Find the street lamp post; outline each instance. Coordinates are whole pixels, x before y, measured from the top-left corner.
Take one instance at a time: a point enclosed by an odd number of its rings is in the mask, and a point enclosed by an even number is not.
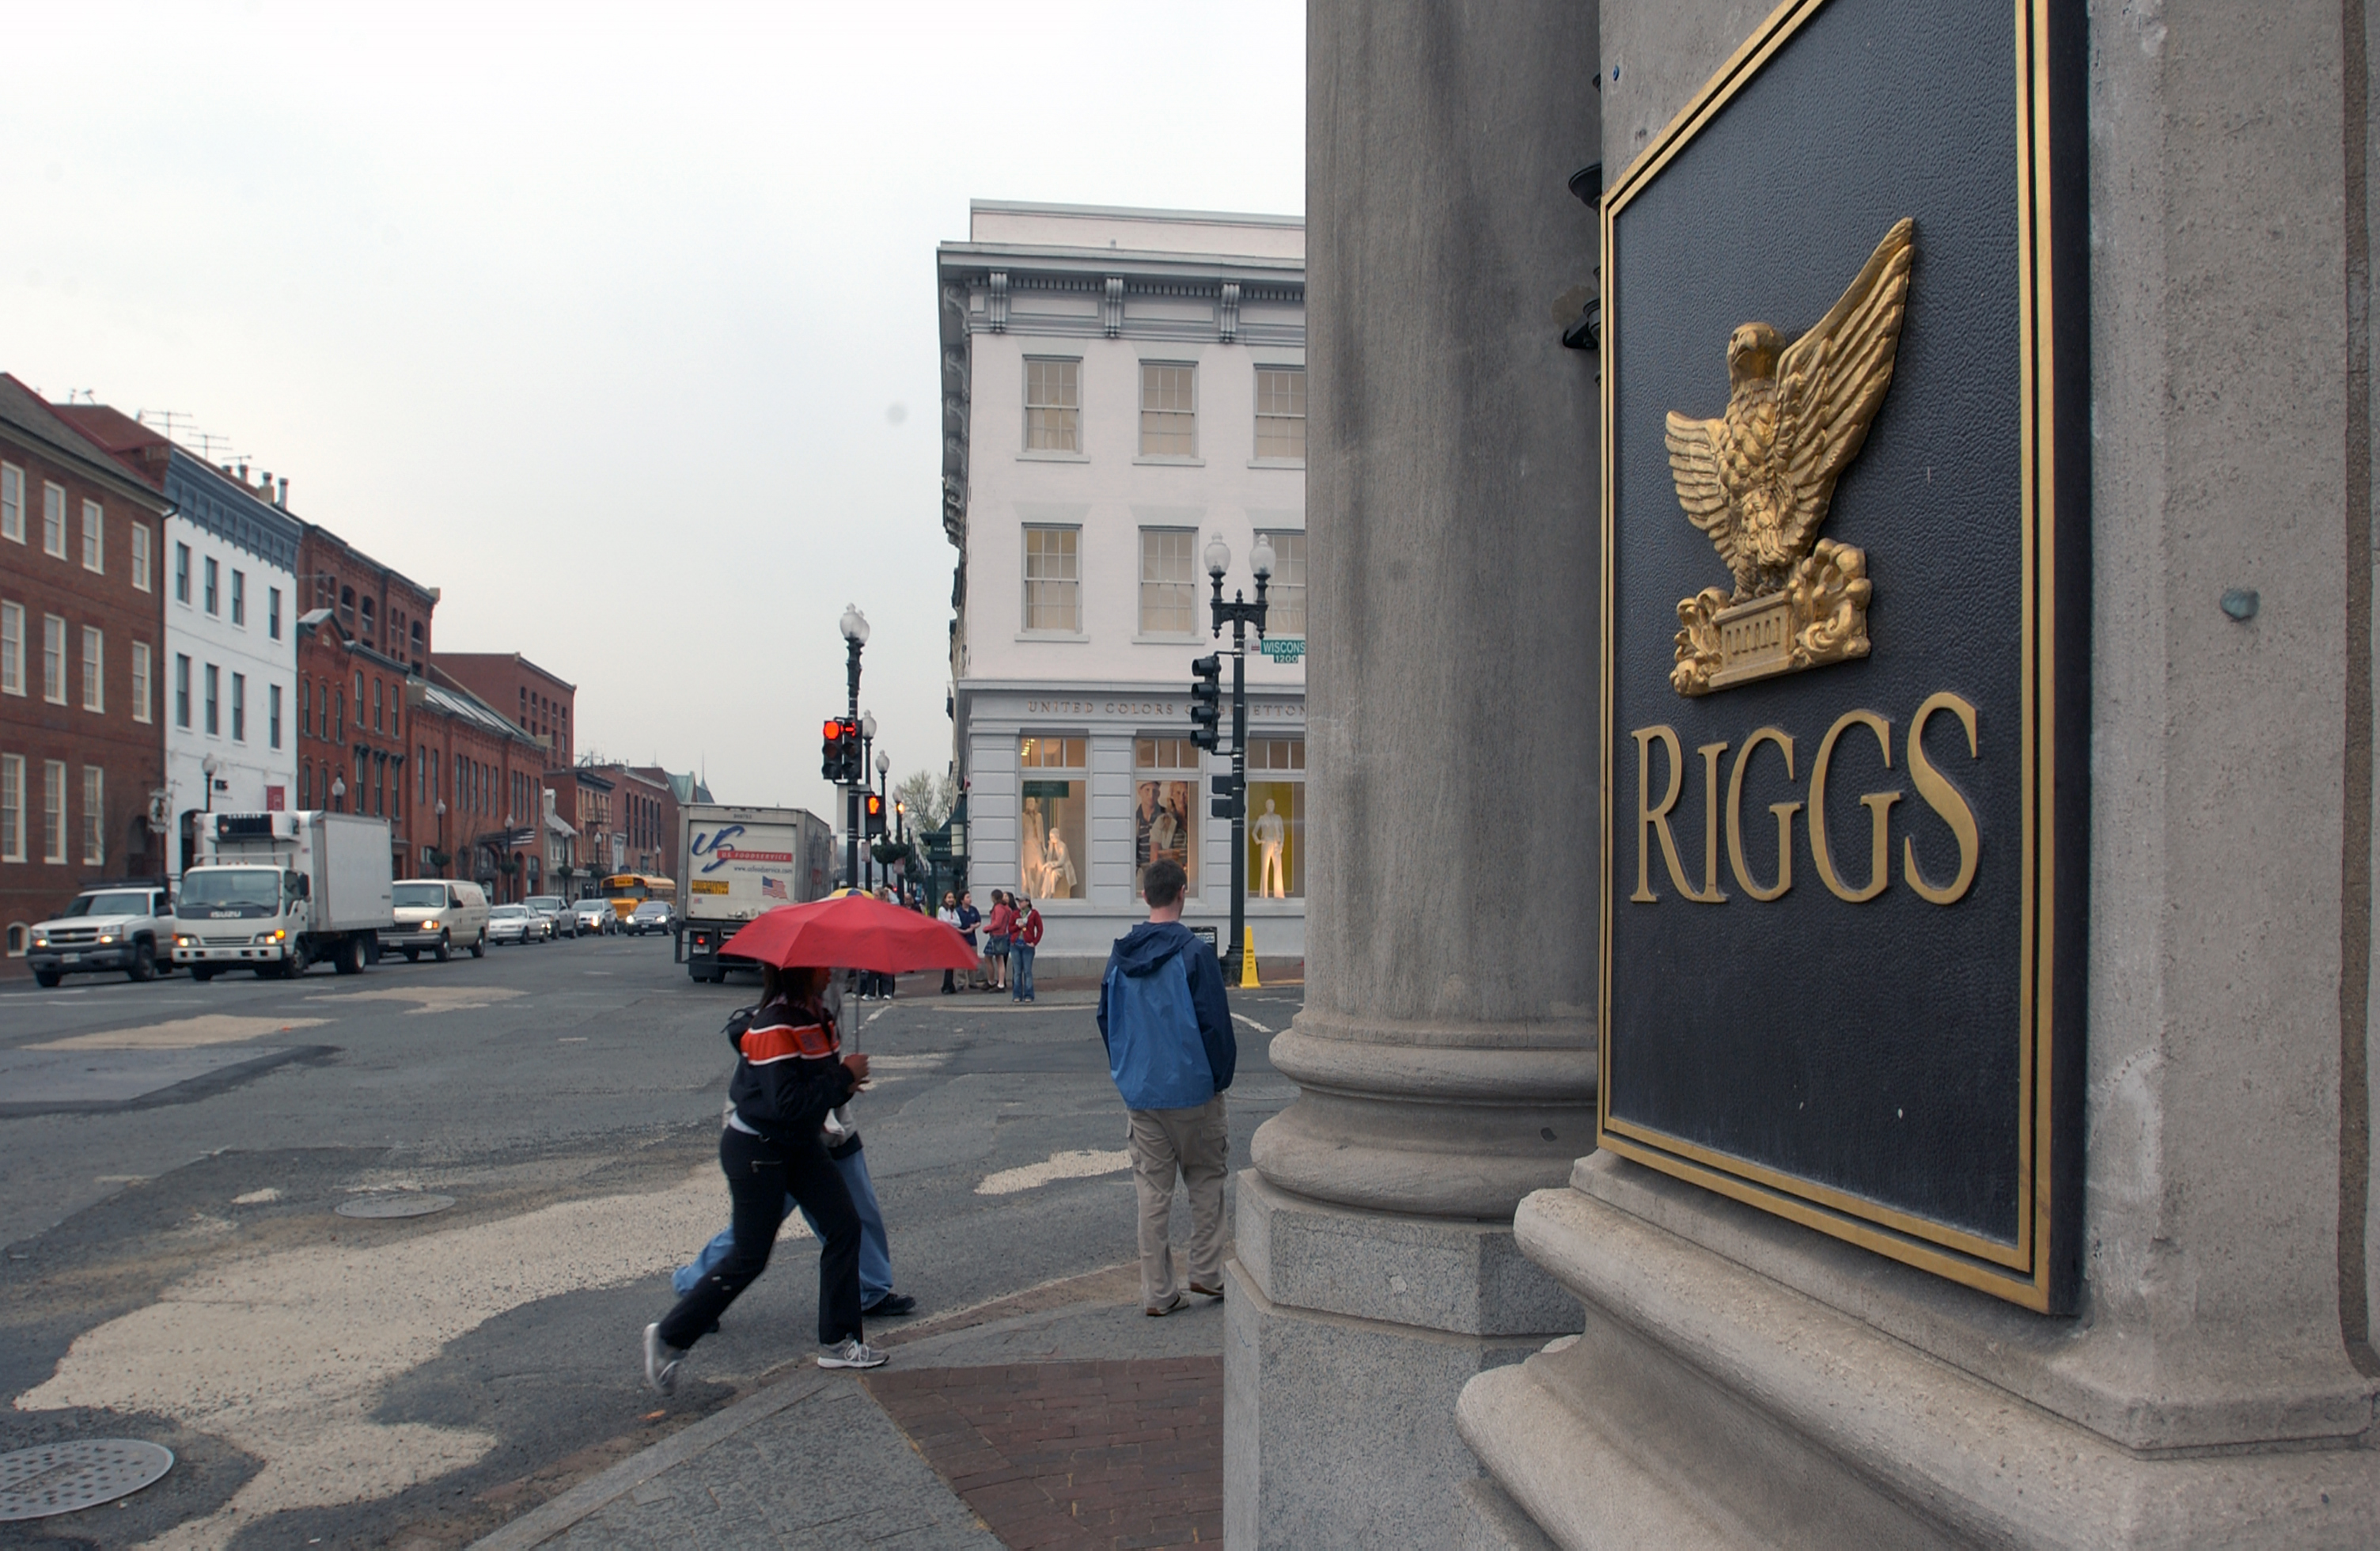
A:
[[[856,721],[859,717],[857,697],[861,674],[861,654],[870,631],[864,614],[853,604],[846,607],[839,624],[847,646],[848,719]],[[859,870],[858,848],[859,796],[856,783],[846,783],[846,880],[856,882]]]
[[[211,753],[203,757],[201,764],[205,790],[205,809],[210,815],[212,811],[212,802],[217,773],[221,767],[217,757]]]
[[[436,801],[434,811],[437,822],[438,839],[437,851],[439,855],[452,857],[444,843],[444,831],[445,818],[448,809],[444,800],[441,798]],[[448,863],[443,861],[440,865],[440,874],[443,878]]]
[[[875,789],[880,798],[879,814],[884,813],[884,799],[887,794],[887,774],[891,763],[889,752],[879,751],[875,754],[873,761],[877,778]],[[885,862],[882,866],[882,876],[885,882],[891,882],[890,864]],[[874,849],[871,844],[870,853],[872,859]]]
[[[1276,559],[1269,541],[1260,533],[1249,557],[1257,593],[1251,602],[1235,588],[1232,601],[1222,600],[1223,578],[1232,560],[1229,546],[1218,533],[1203,551],[1212,586],[1212,634],[1219,638],[1227,621],[1233,631],[1232,704],[1232,772],[1228,795],[1210,806],[1214,817],[1229,817],[1232,826],[1230,884],[1230,936],[1226,964],[1244,956],[1246,796],[1246,710],[1245,672],[1247,627],[1253,625],[1259,642],[1264,638],[1269,582]]]
[[[343,776],[335,776],[331,790],[334,811],[344,811],[343,801],[347,788]]]

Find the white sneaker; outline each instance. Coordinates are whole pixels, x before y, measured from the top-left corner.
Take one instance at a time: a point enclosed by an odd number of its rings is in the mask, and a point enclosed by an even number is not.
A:
[[[848,1338],[840,1343],[820,1346],[817,1363],[821,1368],[844,1368],[865,1369],[883,1365],[888,1360],[887,1354],[873,1349],[856,1338]]]
[[[685,1350],[669,1346],[659,1338],[658,1322],[646,1326],[644,1335],[645,1376],[649,1387],[658,1393],[668,1396],[674,1392],[676,1375],[686,1354]]]

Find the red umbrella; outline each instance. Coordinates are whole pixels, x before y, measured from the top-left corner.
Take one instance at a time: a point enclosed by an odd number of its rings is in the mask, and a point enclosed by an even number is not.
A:
[[[813,902],[773,907],[748,923],[721,946],[720,953],[787,967],[810,966],[856,969],[890,974],[929,969],[972,969],[978,956],[956,929],[940,921],[863,894],[848,893]]]

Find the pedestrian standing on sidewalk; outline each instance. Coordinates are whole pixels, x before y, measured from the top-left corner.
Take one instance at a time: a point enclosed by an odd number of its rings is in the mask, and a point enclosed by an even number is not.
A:
[[[1236,1048],[1222,975],[1214,956],[1179,921],[1187,876],[1180,863],[1164,858],[1147,868],[1142,884],[1149,918],[1114,944],[1104,975],[1097,1017],[1117,1087],[1128,1109],[1128,1143],[1138,1202],[1138,1244],[1145,1314],[1159,1317],[1179,1307],[1184,1298],[1170,1243],[1170,1217],[1177,1172],[1187,1189],[1193,1218],[1186,1289],[1209,1298],[1222,1298],[1223,1192],[1228,1161],[1228,1133],[1224,1095],[1233,1078]]]
[[[988,989],[996,992],[1006,989],[1008,985],[1008,966],[1015,914],[1010,896],[1003,891],[995,890],[993,893],[993,908],[986,926],[987,939],[986,957],[991,971],[991,979]]]
[[[1019,1002],[1034,1001],[1033,963],[1036,951],[1042,936],[1042,920],[1030,899],[1018,898],[1014,906],[1020,913],[1012,936],[1012,981],[1014,1000]]]
[[[946,891],[937,918],[954,930],[959,929],[960,920],[955,891]],[[955,994],[954,971],[945,969],[941,990],[943,994]]]
[[[973,905],[971,892],[961,891],[958,899],[956,924],[971,951],[978,951],[978,927],[982,919],[981,913]],[[971,989],[977,983],[977,976],[981,974],[982,964],[978,957],[977,967],[969,972],[968,984]]]
[[[766,1267],[788,1194],[814,1218],[822,1240],[818,1307],[820,1367],[870,1368],[886,1359],[864,1341],[858,1266],[862,1232],[850,1194],[828,1153],[822,1130],[829,1112],[848,1101],[868,1072],[864,1053],[842,1054],[834,1019],[822,1003],[831,971],[763,965],[763,1001],[756,1010],[731,1018],[727,1032],[739,1055],[728,1094],[733,1106],[721,1138],[721,1159],[731,1196],[734,1242],[730,1254],[644,1333],[645,1378],[657,1392],[670,1394],[687,1351]]]

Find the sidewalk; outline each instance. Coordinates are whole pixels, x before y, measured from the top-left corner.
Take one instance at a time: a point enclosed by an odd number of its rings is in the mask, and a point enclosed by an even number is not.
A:
[[[1135,1269],[1128,1264],[880,1335],[892,1362],[864,1375],[822,1371],[807,1363],[750,1397],[622,1462],[480,1541],[475,1551],[523,1551],[529,1546],[668,1548],[699,1545],[806,1545],[844,1542],[899,1548],[1146,1547],[1219,1544],[1221,1538],[1221,1305],[1196,1297],[1161,1321],[1141,1314]]]

